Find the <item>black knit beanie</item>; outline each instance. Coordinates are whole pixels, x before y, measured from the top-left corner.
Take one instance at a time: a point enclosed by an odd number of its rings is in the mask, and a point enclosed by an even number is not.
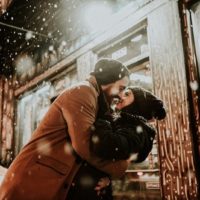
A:
[[[130,88],[134,95],[134,102],[130,105],[122,109],[123,112],[128,112],[128,113],[141,116],[148,120],[155,118],[159,120],[164,119],[166,116],[166,111],[163,104],[163,101],[158,98],[150,92],[140,87],[136,87],[130,86],[128,88],[129,90]]]
[[[98,83],[98,84],[102,85],[106,85],[112,83],[113,83],[121,79],[126,76],[129,76],[129,70],[120,62],[116,60],[107,58],[103,58],[96,62],[94,71],[90,74],[95,76]]]

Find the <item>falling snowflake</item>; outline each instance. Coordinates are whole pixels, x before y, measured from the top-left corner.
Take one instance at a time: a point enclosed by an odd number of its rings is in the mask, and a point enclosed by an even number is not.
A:
[[[83,112],[84,107],[82,105],[80,111],[81,112]]]
[[[95,144],[99,142],[99,137],[95,135],[93,135],[92,138],[92,142]]]
[[[136,161],[138,157],[138,153],[134,153],[133,155],[132,153],[129,159],[131,161]]]
[[[169,130],[166,130],[166,133],[165,133],[168,138],[171,134]]]
[[[92,132],[93,131],[95,131],[95,126],[93,124],[91,127]]]
[[[32,38],[33,36],[33,35],[32,31],[28,31],[25,36],[25,39],[28,40]]]
[[[66,41],[62,41],[61,45],[64,46],[66,46],[67,42],[66,44]]]
[[[139,134],[143,132],[143,128],[141,126],[137,126],[136,128],[136,132]]]
[[[190,82],[190,86],[193,91],[196,91],[198,88],[198,82],[195,80]]]
[[[15,173],[12,173],[11,176],[13,179],[15,175]]]
[[[52,37],[52,33],[50,31],[48,34],[48,37]]]
[[[50,47],[49,45],[49,51],[53,51],[54,49],[55,48],[51,45]]]
[[[72,154],[73,153],[73,149],[70,143],[66,143],[64,146],[64,152],[67,154]]]
[[[50,154],[52,149],[51,148],[49,141],[45,140],[43,140],[37,143],[37,152],[40,153],[47,155],[49,155]]]

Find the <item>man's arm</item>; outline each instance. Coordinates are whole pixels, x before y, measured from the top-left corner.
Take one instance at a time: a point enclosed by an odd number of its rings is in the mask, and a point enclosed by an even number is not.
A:
[[[94,125],[97,109],[97,98],[95,92],[89,86],[85,86],[81,85],[71,89],[65,92],[58,97],[57,102],[66,121],[68,127],[68,131],[71,139],[72,147],[80,157],[90,163],[90,164],[114,177],[121,177],[125,172],[128,166],[128,161],[125,160],[121,161],[103,161],[99,157],[92,155],[89,148],[89,144],[91,136],[91,131]]]

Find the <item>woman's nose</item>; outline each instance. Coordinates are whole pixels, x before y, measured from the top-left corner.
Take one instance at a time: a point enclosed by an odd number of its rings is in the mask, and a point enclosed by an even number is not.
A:
[[[122,95],[121,99],[124,100],[128,97],[126,95]]]
[[[124,92],[121,92],[121,94],[119,96],[121,100],[127,99],[126,98],[126,94],[125,96]]]

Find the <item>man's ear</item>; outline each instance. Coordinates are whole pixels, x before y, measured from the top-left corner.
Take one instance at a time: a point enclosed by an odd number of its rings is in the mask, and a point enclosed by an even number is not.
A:
[[[111,86],[112,86],[113,83],[109,83],[111,84],[101,85],[100,86],[103,92],[109,88]]]

